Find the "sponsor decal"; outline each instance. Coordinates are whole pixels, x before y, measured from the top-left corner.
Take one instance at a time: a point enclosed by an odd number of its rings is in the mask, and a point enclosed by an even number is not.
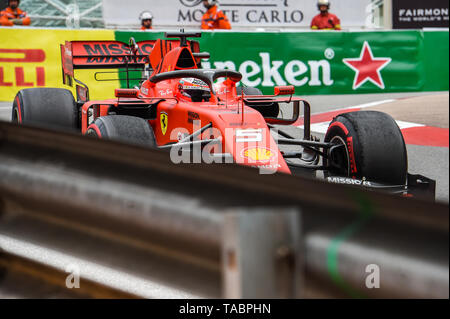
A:
[[[82,40],[91,41],[103,40],[111,42],[114,38],[114,32],[109,30],[39,29],[31,28],[0,28],[0,75],[0,101],[12,101],[19,90],[27,88],[46,87],[63,88],[71,90],[76,96],[76,86],[70,87],[62,83],[62,64],[61,59],[68,58],[73,52],[63,45],[62,51],[60,45],[68,41]],[[89,86],[89,99],[106,99],[114,96],[114,90],[121,86],[119,81],[98,82],[94,79],[93,70],[76,70],[77,79]],[[80,46],[83,52],[85,50]]]
[[[168,114],[165,112],[161,112],[160,115],[160,119],[161,131],[163,135],[165,135],[167,131],[168,123]]]
[[[229,126],[249,126],[254,125],[252,126],[259,125],[260,125],[260,123],[250,122],[231,122],[233,123],[228,123]],[[249,113],[247,112],[247,110],[245,114]]]
[[[359,58],[349,58],[343,59],[344,63],[353,70],[355,71],[355,75],[353,83],[353,90],[355,90],[368,81],[372,82],[374,84],[383,90],[385,87],[380,71],[390,63],[392,59],[387,57],[378,58],[374,58],[369,43],[365,41],[362,48]]]
[[[200,120],[200,117],[198,113],[190,111],[187,112],[188,117],[188,121],[189,123],[193,123],[196,120]]]
[[[276,170],[282,167],[281,166],[280,164],[269,164],[267,165],[256,165],[251,167],[262,169],[272,170]]]
[[[232,92],[225,87],[220,87],[222,88],[216,89],[216,94],[218,95],[222,95]]]
[[[262,133],[262,129],[237,129],[235,133],[236,139],[236,143],[261,142],[262,142],[263,138]]]
[[[251,160],[257,162],[267,162],[271,160],[275,155],[276,153],[272,150],[268,148],[260,147],[253,147],[249,148],[243,149],[241,153],[243,157]]]
[[[83,45],[85,52],[88,56],[121,56],[130,54],[130,47],[123,43],[117,43],[103,44],[97,43],[99,44],[85,44]],[[152,52],[153,45],[148,43],[146,43],[138,46],[137,55],[148,55]]]
[[[356,163],[355,158],[353,146],[353,138],[351,137],[347,137],[347,145],[349,156],[350,165],[350,169],[351,173],[356,173],[357,171]]]
[[[173,91],[172,90],[168,88],[169,89],[161,90],[157,91],[159,92],[160,96],[165,96],[172,95],[173,93]]]
[[[144,56],[138,56],[134,58],[130,61],[129,62],[127,57],[105,56],[104,57],[100,56],[97,56],[93,57],[88,57],[85,62],[87,64],[123,64],[127,62],[131,63],[129,64],[136,63],[148,63],[148,57]]]
[[[43,49],[8,49],[0,48],[0,61],[2,66],[0,66],[0,87],[13,87],[13,86],[21,88],[32,87],[42,87],[46,85],[45,78],[45,69],[42,64],[46,59],[46,55]]]
[[[421,0],[397,0],[392,2],[393,8],[393,29],[418,29],[426,27],[434,27],[449,28],[449,2],[446,0],[429,0],[425,1]]]
[[[305,15],[303,11],[299,10],[295,2],[287,0],[266,0],[260,1],[256,0],[242,0],[238,1],[232,0],[224,1],[220,2],[220,8],[225,14],[233,25],[261,25],[265,24],[278,25],[297,25],[305,21]],[[200,23],[205,10],[203,7],[197,7],[203,2],[200,0],[179,0],[182,5],[178,11],[177,23],[190,23],[195,22]]]
[[[93,43],[85,44],[81,47],[75,47],[75,52],[74,56],[78,56],[76,62],[79,64],[122,64],[127,62],[130,63],[148,63],[148,55],[152,52],[153,45],[149,43],[140,43],[137,48],[136,55],[131,58],[126,57],[130,55],[130,48],[124,43],[113,42],[111,43]]]
[[[363,186],[372,186],[371,182],[370,181],[355,179],[344,177],[327,177],[327,181],[331,183],[342,184],[352,185]]]
[[[265,87],[282,86],[293,85],[297,87],[304,86],[309,86],[313,87],[322,86],[332,86],[334,82],[331,75],[331,66],[330,61],[326,59],[305,61],[297,60],[286,61],[278,60],[273,60],[269,52],[259,52],[260,60],[247,60],[243,62],[238,66],[232,61],[217,61],[212,63],[208,61],[202,62],[202,67],[207,68],[225,69],[238,70],[242,75],[241,81],[244,85],[254,87],[260,86]]]

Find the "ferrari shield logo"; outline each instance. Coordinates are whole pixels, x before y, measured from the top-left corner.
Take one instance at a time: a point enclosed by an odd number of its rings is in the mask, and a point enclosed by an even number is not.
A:
[[[160,121],[162,134],[165,135],[167,130],[168,122],[168,117],[167,113],[163,112],[161,112],[160,115]]]

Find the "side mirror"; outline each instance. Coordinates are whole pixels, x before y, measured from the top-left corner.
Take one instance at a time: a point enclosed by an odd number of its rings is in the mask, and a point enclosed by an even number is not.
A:
[[[192,53],[194,57],[194,58],[205,59],[209,59],[210,57],[210,53],[208,52],[197,52],[199,53],[194,52]]]
[[[282,102],[275,102],[279,113],[275,116],[276,110],[274,107],[274,112],[268,117],[263,115],[267,123],[271,124],[284,125],[291,125],[297,121],[300,115],[300,110],[303,105],[303,101],[293,101],[289,102],[286,101]]]
[[[291,85],[292,86],[276,86],[274,89],[274,94],[275,96],[282,95],[293,95],[295,92],[295,87]]]

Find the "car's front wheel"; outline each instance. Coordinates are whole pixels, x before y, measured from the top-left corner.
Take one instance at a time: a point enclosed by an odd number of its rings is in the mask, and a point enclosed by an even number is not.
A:
[[[328,160],[324,160],[324,164],[332,167],[325,175],[336,175],[368,180],[385,184],[396,185],[405,185],[407,178],[407,153],[405,143],[401,131],[393,118],[387,114],[375,111],[361,111],[340,114],[333,119],[326,133],[325,141],[341,147],[334,147],[328,155]]]

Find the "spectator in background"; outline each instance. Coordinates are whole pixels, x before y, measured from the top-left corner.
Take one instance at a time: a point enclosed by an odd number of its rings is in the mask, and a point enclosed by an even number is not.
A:
[[[320,14],[316,15],[313,19],[311,23],[311,29],[328,30],[341,30],[340,20],[337,16],[333,14],[328,12],[330,5],[328,0],[318,0],[317,6],[320,11]]]
[[[25,12],[18,8],[19,4],[20,4],[20,0],[8,0],[8,7],[4,10],[0,12],[0,25],[3,26],[26,25],[30,25],[31,21],[26,12]]]
[[[205,14],[203,15],[202,20],[201,29],[207,29],[211,30],[216,29],[231,29],[231,25],[228,19],[224,13],[218,8],[218,0],[203,0],[203,5],[207,10]]]
[[[153,29],[152,24],[153,15],[149,11],[145,11],[140,14],[141,26],[140,30],[144,31]]]

